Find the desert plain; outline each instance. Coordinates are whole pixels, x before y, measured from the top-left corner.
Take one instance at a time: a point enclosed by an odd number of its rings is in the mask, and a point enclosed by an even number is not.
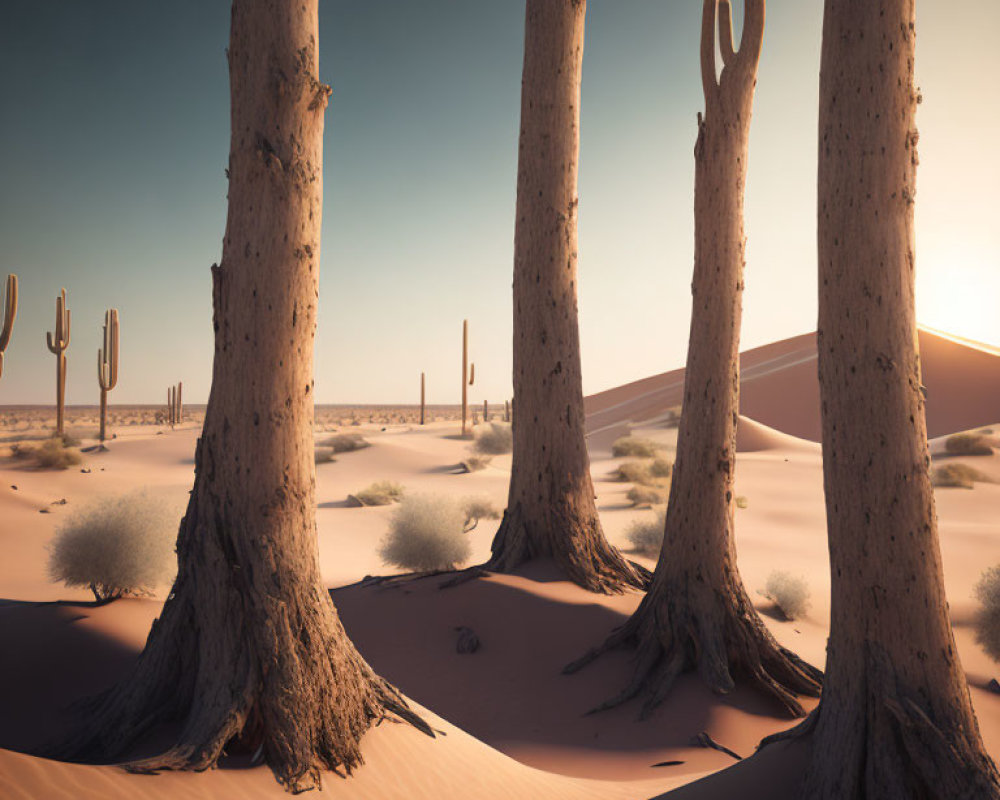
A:
[[[433,739],[406,725],[384,723],[365,734],[362,765],[351,777],[325,776],[324,791],[342,798],[779,798],[795,783],[802,745],[774,745],[745,765],[761,738],[794,724],[765,698],[742,688],[725,697],[712,694],[694,675],[686,675],[649,720],[639,721],[635,702],[594,715],[585,712],[622,689],[631,674],[631,655],[616,651],[573,676],[560,670],[624,621],[641,600],[639,591],[614,596],[594,595],[564,580],[550,564],[535,561],[512,575],[492,575],[445,589],[441,577],[384,584],[365,579],[395,572],[378,555],[394,507],[357,507],[348,497],[374,481],[395,480],[409,492],[486,499],[504,508],[512,456],[496,455],[484,470],[463,470],[473,442],[460,436],[457,407],[431,407],[422,426],[415,406],[324,406],[316,408],[316,444],[336,432],[359,433],[371,446],[317,463],[316,510],[322,574],[349,635],[369,663],[402,691],[437,732]],[[108,452],[95,452],[96,408],[68,408],[68,432],[82,442],[82,462],[65,470],[37,469],[14,457],[18,447],[48,434],[53,422],[50,408],[0,406],[0,795],[3,799],[285,797],[268,768],[234,755],[208,773],[131,774],[113,765],[67,764],[44,757],[45,747],[70,728],[74,702],[109,686],[130,669],[169,590],[95,607],[90,593],[51,581],[47,568],[50,544],[60,525],[79,507],[95,499],[141,488],[165,498],[180,517],[193,482],[194,454],[204,408],[189,406],[182,424],[167,427],[160,407],[111,407]],[[819,667],[824,663],[830,605],[815,340],[809,333],[744,353],[736,474],[738,567],[759,611],[779,641]],[[989,688],[1000,669],[977,645],[972,625],[977,605],[972,591],[983,570],[1000,562],[1000,454],[953,457],[944,450],[948,435],[973,430],[1000,449],[1000,350],[922,328],[920,340],[932,464],[967,463],[984,476],[972,489],[939,487],[935,494],[951,619],[984,741],[994,759],[1000,757],[1000,696]],[[601,520],[609,541],[651,570],[655,560],[630,550],[629,525],[654,513],[627,500],[631,484],[618,480],[610,444],[628,433],[655,440],[672,461],[684,375],[677,369],[586,398],[589,453]],[[811,594],[806,616],[789,621],[762,592],[773,569],[804,577]],[[486,560],[497,522],[483,519],[470,532],[472,565]],[[456,651],[460,627],[473,631],[481,644],[472,654]],[[733,754],[697,743],[703,733]],[[155,749],[157,732],[135,750]]]

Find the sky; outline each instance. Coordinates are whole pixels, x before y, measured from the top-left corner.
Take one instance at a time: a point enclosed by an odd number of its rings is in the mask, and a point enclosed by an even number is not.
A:
[[[229,130],[226,48],[230,5],[220,0],[5,0],[0,44],[0,274],[18,273],[21,308],[0,381],[0,404],[47,403],[54,399],[54,358],[44,346],[45,332],[54,329],[55,295],[65,286],[73,316],[67,403],[97,403],[96,356],[105,308],[118,307],[121,319],[121,374],[112,403],[159,403],[170,384],[183,380],[187,403],[205,402],[213,359],[209,266],[221,259]],[[500,402],[511,394],[511,278],[524,3],[511,0],[320,0],[320,73],[334,89],[326,118],[320,309],[316,353],[316,398],[319,403],[414,403],[426,371],[428,403],[459,403],[462,319],[468,318],[476,381],[469,402]],[[698,58],[701,0],[589,0],[584,58],[579,193],[579,297],[584,390],[589,393],[680,366],[686,357],[693,252],[693,146],[702,102]],[[982,87],[994,84],[1000,64],[992,33],[1000,26],[1000,5],[984,0],[917,0],[917,80],[923,95],[916,213],[918,318],[924,324],[1000,346],[1000,198],[1000,103]],[[822,0],[770,0],[752,125],[746,200],[747,266],[742,341],[745,349],[812,330],[816,319],[816,138]]]

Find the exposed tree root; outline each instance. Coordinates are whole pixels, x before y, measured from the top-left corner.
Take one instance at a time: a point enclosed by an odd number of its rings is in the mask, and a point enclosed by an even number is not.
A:
[[[714,592],[703,582],[671,586],[660,580],[652,588],[633,615],[604,642],[564,668],[565,675],[575,673],[609,651],[627,647],[635,650],[635,666],[631,681],[616,695],[586,713],[595,713],[616,707],[640,695],[644,696],[639,719],[647,719],[667,696],[679,676],[686,671],[697,670],[707,685],[720,694],[729,693],[735,686],[734,676],[742,678],[771,697],[791,716],[804,716],[804,711],[795,695],[818,696],[823,673],[778,644],[759,618],[742,587],[730,586],[728,593]]]
[[[807,740],[812,748],[812,758],[795,796],[804,800],[884,800],[997,800],[1000,796],[1000,775],[979,741],[978,730],[971,735],[950,719],[935,720],[930,705],[920,692],[904,684],[902,675],[877,644],[867,642],[863,669],[848,683],[849,695],[829,685],[819,706],[798,726],[763,739],[757,749],[782,741]]]
[[[507,509],[491,546],[492,556],[480,569],[490,572],[508,573],[534,558],[552,557],[567,579],[590,591],[608,594],[620,594],[630,588],[645,590],[650,584],[652,575],[647,569],[624,558],[617,549],[607,543],[595,512],[593,519],[585,516],[565,516],[554,510],[533,520],[518,504],[513,511]]]

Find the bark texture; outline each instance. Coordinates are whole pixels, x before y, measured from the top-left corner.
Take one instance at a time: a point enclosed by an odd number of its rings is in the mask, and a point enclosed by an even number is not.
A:
[[[313,444],[313,358],[320,252],[323,117],[330,89],[317,80],[317,0],[235,0],[229,54],[232,103],[229,208],[221,265],[213,268],[215,347],[212,388],[197,454],[195,483],[178,538],[178,577],[130,677],[93,702],[84,728],[62,752],[76,758],[114,758],[127,751],[145,731],[164,721],[180,723],[175,744],[166,753],[127,765],[135,771],[213,767],[224,750],[243,749],[266,761],[286,788],[296,792],[320,785],[321,770],[350,770],[362,761],[358,742],[370,725],[391,714],[431,731],[406,708],[401,696],[374,673],[349,641],[319,573],[315,520]]]
[[[804,714],[795,694],[817,695],[821,674],[775,641],[756,612],[738,573],[735,554],[733,481],[739,384],[739,337],[744,264],[743,202],[751,111],[764,26],[765,0],[747,0],[744,30],[738,52],[734,51],[729,0],[705,0],[702,25],[701,62],[706,109],[700,121],[695,152],[695,261],[692,287],[693,303],[683,407],[663,544],[651,587],[636,613],[604,643],[565,669],[572,673],[612,648],[629,647],[637,650],[636,670],[630,684],[618,695],[594,710],[612,707],[643,693],[645,697],[642,713],[646,717],[664,698],[681,672],[696,668],[712,689],[723,694],[733,689],[737,675],[774,697],[791,715]],[[719,79],[715,76],[716,9],[724,65]]]
[[[553,557],[568,579],[591,591],[620,592],[626,587],[644,587],[649,574],[627,561],[605,539],[597,511],[586,449],[577,303],[577,191],[580,91],[586,0],[527,0],[515,228],[513,381],[518,412],[513,431],[513,462],[507,510],[493,543],[493,554],[485,569],[506,573],[532,558]]]
[[[825,486],[832,582],[832,601],[827,676],[821,703],[806,722],[785,736],[808,736],[814,753],[798,796],[818,800],[1000,798],[997,770],[983,748],[949,621],[943,583],[934,498],[928,474],[929,460],[915,321],[913,208],[917,162],[915,109],[918,99],[914,84],[914,0],[826,0],[820,86],[818,245],[820,289],[818,339]]]

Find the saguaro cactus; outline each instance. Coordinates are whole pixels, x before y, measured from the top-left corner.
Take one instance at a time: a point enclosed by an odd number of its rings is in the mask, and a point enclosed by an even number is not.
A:
[[[420,425],[425,425],[425,373],[421,372],[420,395]]]
[[[64,416],[65,394],[66,368],[67,364],[65,352],[70,342],[70,335],[71,313],[66,306],[66,292],[64,287],[56,300],[56,317],[54,334],[47,332],[46,336],[48,349],[57,357],[57,416],[56,435],[60,436],[64,435]]]
[[[100,390],[100,424],[99,439],[101,447],[106,439],[107,394],[116,387],[118,376],[119,352],[119,321],[117,308],[106,311],[103,329],[103,348],[99,348],[98,355],[97,373]]]
[[[174,416],[175,412],[174,391],[174,386],[169,386],[167,392],[167,410],[166,414],[167,418],[167,423],[173,429],[175,422]]]
[[[4,362],[4,352],[9,343],[17,312],[18,294],[18,283],[16,274],[9,274],[7,278],[3,322],[0,331],[0,377],[2,377]]]
[[[468,378],[468,320],[463,320],[462,368],[462,436],[466,435],[467,429],[468,406],[467,391],[467,387],[470,382]]]
[[[176,424],[181,424],[183,420],[183,411],[182,392],[183,384],[179,381],[176,386],[174,399],[175,401],[175,420]]]

